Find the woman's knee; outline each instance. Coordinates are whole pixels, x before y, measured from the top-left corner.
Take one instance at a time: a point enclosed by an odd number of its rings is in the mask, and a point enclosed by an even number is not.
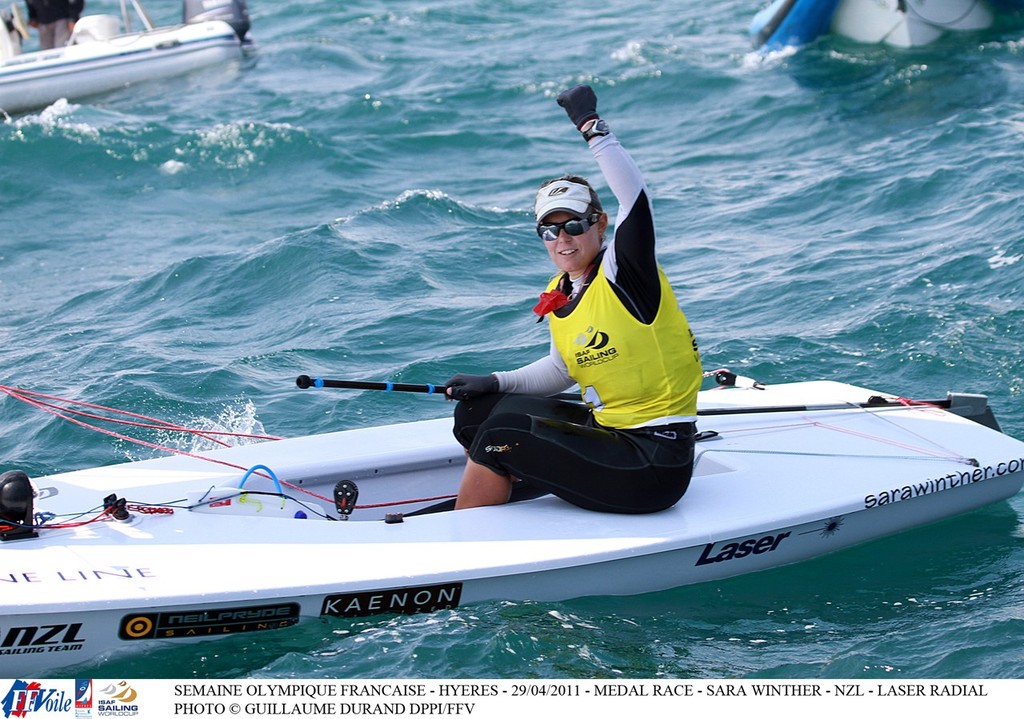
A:
[[[454,420],[453,433],[456,439],[464,448],[469,449],[480,427],[493,412],[496,405],[503,395],[485,395],[481,397],[459,401],[454,410]]]

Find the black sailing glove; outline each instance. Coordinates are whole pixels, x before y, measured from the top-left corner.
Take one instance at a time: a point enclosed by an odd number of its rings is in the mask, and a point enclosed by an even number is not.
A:
[[[493,374],[487,375],[477,375],[457,374],[446,382],[446,392],[449,397],[458,400],[472,399],[487,394],[499,392],[498,380]]]
[[[590,142],[594,137],[608,135],[610,131],[606,122],[599,117],[596,109],[597,101],[596,95],[590,86],[584,85],[579,85],[560,94],[557,99],[559,105],[565,109],[570,119],[581,133],[585,141]]]
[[[564,108],[569,118],[578,129],[582,129],[582,127],[587,121],[598,118],[596,95],[591,87],[587,85],[579,85],[559,94],[557,98],[558,104]]]

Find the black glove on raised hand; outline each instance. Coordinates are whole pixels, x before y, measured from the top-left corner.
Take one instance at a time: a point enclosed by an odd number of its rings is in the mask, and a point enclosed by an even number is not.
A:
[[[597,107],[597,97],[590,85],[579,85],[559,94],[557,98],[558,104],[564,108],[569,118],[579,130],[581,128],[587,121],[598,118]]]
[[[446,382],[448,397],[458,400],[472,399],[487,394],[498,392],[499,387],[497,378],[493,374],[485,375],[477,375],[457,374]]]

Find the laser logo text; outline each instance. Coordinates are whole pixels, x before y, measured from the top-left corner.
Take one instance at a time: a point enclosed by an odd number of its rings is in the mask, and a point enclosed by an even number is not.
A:
[[[783,540],[790,536],[791,532],[781,532],[756,538],[748,539],[742,542],[727,542],[716,551],[716,544],[710,543],[706,545],[695,566],[699,566],[738,559],[754,555],[758,555],[775,551]]]

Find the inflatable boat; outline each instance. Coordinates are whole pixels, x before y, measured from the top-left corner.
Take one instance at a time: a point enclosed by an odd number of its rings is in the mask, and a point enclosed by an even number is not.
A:
[[[0,16],[0,112],[10,115],[43,108],[60,99],[77,100],[110,92],[133,84],[181,75],[200,69],[239,61],[248,42],[249,19],[245,0],[184,1],[184,23],[169,27],[156,27],[138,0],[131,0],[135,13],[130,12],[126,0],[122,0],[122,15],[85,15],[77,22],[68,45],[54,49],[22,52],[22,43],[29,35],[18,4]],[[142,29],[132,30],[135,22],[141,22]]]

